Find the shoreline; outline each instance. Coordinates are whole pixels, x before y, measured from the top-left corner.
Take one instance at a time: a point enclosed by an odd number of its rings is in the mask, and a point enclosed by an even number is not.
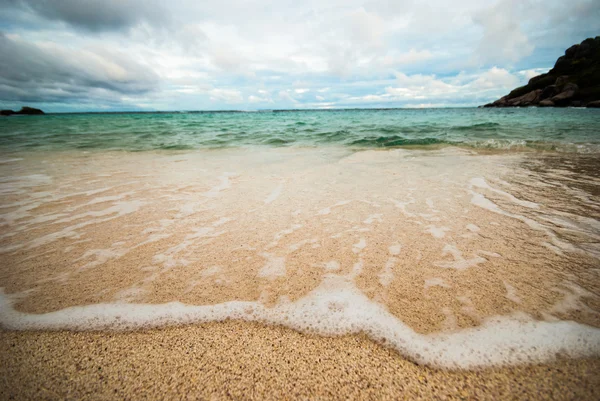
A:
[[[0,396],[5,399],[162,399],[167,398],[190,399],[373,399],[401,398],[424,399],[598,399],[600,386],[600,357],[575,360],[559,358],[552,363],[466,371],[439,370],[418,365],[402,357],[393,350],[375,343],[362,334],[330,337],[303,334],[280,326],[267,326],[257,323],[227,321],[129,332],[26,332],[0,330]]]
[[[0,187],[4,194],[4,235],[0,240],[4,262],[0,276],[5,297],[0,299],[1,327],[44,330],[81,327],[82,332],[0,332],[0,391],[20,399],[153,398],[378,398],[506,398],[597,399],[600,364],[600,306],[598,294],[598,192],[597,157],[526,157],[519,155],[478,155],[457,148],[437,152],[274,149],[270,150],[161,154],[156,153],[24,154],[1,165],[6,178]],[[511,366],[469,371],[437,370],[417,365],[410,360],[448,367]],[[91,329],[132,324],[140,331],[92,333]],[[237,321],[216,322],[248,316],[248,320],[285,324],[289,328]],[[164,321],[190,325],[141,330]],[[339,337],[319,337],[294,330],[346,335]],[[366,338],[387,339],[388,349]]]

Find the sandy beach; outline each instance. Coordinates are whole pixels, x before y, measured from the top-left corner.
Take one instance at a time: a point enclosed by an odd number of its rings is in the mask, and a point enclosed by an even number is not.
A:
[[[159,399],[163,398],[246,399],[404,398],[511,399],[597,399],[600,335],[597,224],[598,179],[591,159],[472,151],[465,149],[362,151],[319,149],[230,150],[176,153],[33,153],[2,164],[4,193],[0,309],[3,399]]]
[[[557,400],[600,401],[600,0],[313,1],[215,0],[0,0],[0,400]]]
[[[596,400],[600,395],[600,359],[567,360],[561,359],[549,364],[487,369],[476,371],[444,371],[421,366],[403,358],[394,351],[374,343],[363,336],[349,336],[330,338],[301,334],[286,328],[239,322],[223,322],[196,326],[176,327],[130,333],[48,332],[0,332],[0,398],[5,399],[57,400],[62,399],[157,399],[400,399],[579,400]]]

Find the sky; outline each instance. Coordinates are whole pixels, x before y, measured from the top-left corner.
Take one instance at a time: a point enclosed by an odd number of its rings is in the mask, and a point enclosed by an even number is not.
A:
[[[39,107],[48,112],[151,110],[249,110],[303,108],[402,107],[454,107],[477,106],[503,96],[532,77],[550,69],[567,47],[600,33],[600,0],[426,0],[364,1],[342,0],[169,0],[0,0],[0,108]]]

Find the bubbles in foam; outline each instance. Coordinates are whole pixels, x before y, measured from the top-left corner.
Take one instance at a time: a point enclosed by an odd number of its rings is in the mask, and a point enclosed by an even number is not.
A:
[[[340,335],[350,333],[364,332],[374,339],[383,340],[403,355],[418,362],[444,368],[474,368],[495,365],[509,365],[523,363],[541,363],[554,359],[557,353],[572,357],[581,357],[600,354],[600,329],[573,322],[553,322],[535,321],[521,316],[487,319],[480,327],[447,333],[424,335],[417,333],[396,318],[380,305],[371,301],[355,287],[349,278],[329,274],[321,284],[307,296],[295,302],[282,302],[270,309],[257,302],[234,301],[213,305],[199,306],[187,305],[177,302],[156,305],[138,304],[100,304],[67,308],[59,311],[36,315],[17,312],[12,305],[12,298],[0,291],[0,321],[3,327],[10,329],[74,329],[78,330],[121,329],[201,322],[220,321],[230,318],[284,325],[297,330],[318,333],[322,335]]]
[[[274,189],[264,201],[265,204],[269,204],[276,200],[280,195],[283,189],[283,183],[281,183]]]
[[[515,197],[511,194],[501,190],[492,187],[481,177],[471,178],[470,182],[471,186],[479,188],[486,189],[501,195],[509,200],[514,203],[527,208],[539,209],[539,205],[536,203],[522,200]]]
[[[217,197],[220,193],[221,192],[231,187],[231,183],[229,179],[229,178],[234,176],[237,174],[233,173],[223,173],[219,178],[220,183],[213,187],[208,191],[203,194],[207,197]]]
[[[325,269],[329,271],[336,271],[340,269],[340,263],[334,260],[332,260],[324,264]]]
[[[358,243],[354,244],[352,248],[353,252],[355,253],[359,253],[365,248],[367,244],[365,239],[363,238],[361,238]]]
[[[467,224],[466,229],[474,233],[481,231],[479,230],[481,229],[477,226],[473,224]]]
[[[424,288],[427,289],[430,287],[437,286],[448,288],[450,288],[450,284],[449,286],[442,278],[435,277],[437,278],[433,278],[427,279],[425,281]]]
[[[222,270],[223,269],[219,266],[212,266],[201,271],[201,276],[205,277],[212,276],[221,272]]]
[[[437,267],[449,268],[461,270],[476,266],[487,261],[484,257],[476,256],[470,259],[465,259],[461,251],[457,249],[455,245],[446,244],[443,249],[442,255],[451,255],[455,261],[439,261],[434,263]]]
[[[382,214],[371,214],[362,222],[365,224],[371,224],[377,221],[378,222],[382,222]]]
[[[386,263],[385,267],[382,270],[378,277],[379,281],[382,286],[387,287],[393,281],[394,277],[393,268],[399,259],[395,257],[390,257]]]
[[[280,257],[270,253],[260,253],[266,260],[265,264],[258,273],[258,277],[261,277],[271,279],[284,276],[286,275],[285,257]]]
[[[451,230],[447,227],[438,227],[434,225],[429,225],[425,231],[426,232],[430,233],[433,237],[438,238],[442,238],[446,236],[445,232]]]
[[[401,251],[401,245],[397,244],[392,244],[394,245],[389,246],[388,250],[391,255],[399,255]]]
[[[506,298],[518,304],[521,304],[521,300],[518,296],[515,288],[511,285],[505,281],[503,282],[504,284],[507,292],[506,294]]]
[[[77,261],[87,259],[93,257],[95,260],[90,261],[78,269],[82,270],[87,269],[101,265],[112,259],[117,259],[125,255],[128,251],[127,249],[119,248],[114,248],[112,249],[97,249],[86,251],[82,257],[75,260]]]

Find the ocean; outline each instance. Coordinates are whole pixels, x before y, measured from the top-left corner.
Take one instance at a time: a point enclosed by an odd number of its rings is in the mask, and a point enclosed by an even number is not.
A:
[[[309,147],[338,146],[354,148],[390,148],[415,146],[440,147],[450,145],[475,148],[506,150],[538,150],[591,153],[598,152],[600,115],[593,109],[577,109],[509,108],[505,109],[418,109],[283,111],[243,112],[199,112],[92,114],[58,114],[34,117],[13,117],[0,120],[0,148],[4,151],[87,149],[134,151],[161,150],[181,150],[259,146],[282,147]]]
[[[443,368],[462,369],[548,362],[556,359],[600,356],[600,114],[596,109],[458,109],[69,114],[2,118],[0,124],[0,326],[16,330],[127,330],[234,320],[286,327],[326,337],[361,333],[417,363]]]

